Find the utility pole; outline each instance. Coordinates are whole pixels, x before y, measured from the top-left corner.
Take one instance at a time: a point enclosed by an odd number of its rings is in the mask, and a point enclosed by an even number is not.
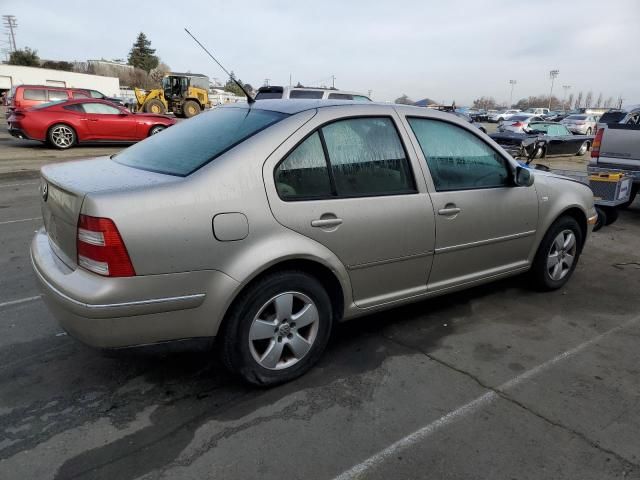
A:
[[[269,86],[270,78],[265,78],[264,81],[264,86],[268,87]]]
[[[563,85],[562,87],[564,92],[563,95],[563,99],[562,103],[563,111],[564,113],[566,110],[566,106],[565,102],[567,91],[572,87],[569,85]]]
[[[7,30],[7,34],[9,38],[9,49],[11,53],[17,50],[15,39],[15,31],[18,25],[17,24],[16,17],[13,15],[3,15],[3,23]]]
[[[512,108],[513,102],[513,95],[514,87],[517,83],[517,80],[511,79],[513,80],[509,80],[509,84],[511,85],[510,99],[509,108]]]
[[[292,75],[290,72],[289,79],[289,85],[291,88],[292,84]]]
[[[333,75],[331,76],[332,82],[332,89],[335,89],[335,75]]]
[[[551,81],[551,87],[550,91],[548,108],[551,110],[551,103],[553,88],[555,79],[559,74],[559,70],[555,69],[549,72],[549,74]]]

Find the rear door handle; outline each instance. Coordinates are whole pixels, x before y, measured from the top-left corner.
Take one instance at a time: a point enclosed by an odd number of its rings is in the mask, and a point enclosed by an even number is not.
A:
[[[448,207],[448,206],[444,208],[437,211],[439,215],[447,216],[451,216],[459,214],[461,211],[461,209],[457,207]]]
[[[335,227],[341,225],[344,221],[340,218],[328,218],[324,219],[317,219],[311,221],[311,226],[314,227],[320,228]]]

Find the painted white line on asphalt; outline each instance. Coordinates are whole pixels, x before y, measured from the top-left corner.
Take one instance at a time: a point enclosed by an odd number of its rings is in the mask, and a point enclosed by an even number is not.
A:
[[[34,217],[32,218],[21,219],[6,221],[0,222],[0,225],[16,223],[31,221],[38,220],[42,217]]]
[[[496,391],[491,390],[479,397],[450,412],[431,423],[419,429],[394,443],[334,478],[334,480],[343,480],[356,479],[369,470],[381,464],[389,458],[394,457],[401,451],[424,440],[442,428],[465,416],[478,410],[492,403],[501,397]],[[639,321],[639,316],[599,335],[545,362],[502,384],[496,388],[497,391],[504,392],[519,385],[564,360],[582,351],[600,341],[606,337],[619,331]]]
[[[30,182],[26,183],[20,183],[14,184],[0,185],[0,188],[16,187],[23,186],[32,185],[36,185],[40,182]]]
[[[0,303],[0,308],[16,305],[33,301],[40,299],[40,295],[36,295],[38,296],[34,296],[15,300],[6,302]]]

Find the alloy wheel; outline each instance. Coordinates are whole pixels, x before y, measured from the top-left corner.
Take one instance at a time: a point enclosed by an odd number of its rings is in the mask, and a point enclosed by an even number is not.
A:
[[[253,320],[249,333],[249,345],[250,351],[255,361],[264,368],[272,370],[279,370],[288,368],[299,362],[311,349],[316,339],[319,325],[319,315],[318,310],[313,300],[303,293],[291,291],[275,295],[262,306]]]
[[[569,273],[574,262],[577,250],[576,237],[572,230],[567,229],[559,233],[555,238],[551,245],[547,259],[547,270],[549,275],[552,280],[557,281],[561,280]]]
[[[159,133],[165,129],[165,127],[161,126],[156,126],[152,128],[150,132],[150,136],[154,135],[158,133]]]
[[[70,128],[63,125],[61,125],[54,128],[51,133],[51,140],[57,147],[64,148],[70,147],[73,143],[74,139],[74,133]]]

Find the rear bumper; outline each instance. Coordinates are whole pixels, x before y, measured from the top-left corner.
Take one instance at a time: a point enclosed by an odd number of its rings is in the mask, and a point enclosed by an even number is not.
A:
[[[11,136],[18,138],[23,139],[34,140],[30,136],[26,134],[26,133],[23,129],[17,128],[9,128],[8,131]]]
[[[123,347],[190,338],[215,336],[231,296],[237,287],[237,282],[221,272],[212,270],[119,278],[108,278],[99,276],[80,268],[71,269],[58,258],[51,248],[47,235],[43,229],[36,233],[31,246],[31,261],[37,281],[45,303],[63,329],[82,342],[95,347],[108,348]]]

